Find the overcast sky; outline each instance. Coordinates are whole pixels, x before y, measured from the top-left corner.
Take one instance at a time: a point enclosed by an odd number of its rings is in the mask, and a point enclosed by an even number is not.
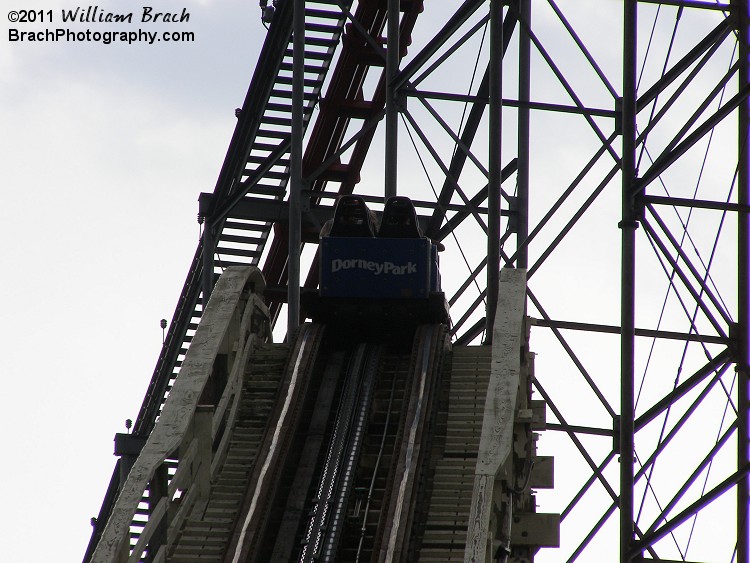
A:
[[[3,450],[0,477],[2,560],[23,563],[81,561],[91,534],[90,517],[97,515],[115,463],[112,451],[114,433],[125,431],[125,419],[136,417],[161,348],[160,318],[170,320],[198,241],[198,193],[212,191],[235,125],[234,109],[242,105],[265,35],[257,0],[162,0],[144,4],[129,0],[102,0],[92,4],[102,13],[133,14],[132,24],[63,23],[61,10],[89,7],[67,0],[2,0],[0,54],[0,185],[4,197],[0,209],[0,292],[5,298],[0,331],[0,373],[3,385],[0,431]],[[534,170],[538,185],[561,189],[578,168],[572,157],[587,159],[594,151],[581,149],[574,131],[544,115],[542,141],[549,139],[551,160]],[[578,23],[599,42],[598,60],[604,61],[611,77],[619,51],[619,1],[576,0]],[[10,41],[22,32],[39,32],[47,28],[96,33],[116,31],[194,32],[193,42],[116,43]],[[617,257],[619,234],[614,220],[600,213],[587,216],[597,224],[585,231],[590,260]],[[587,293],[617,307],[606,276],[617,276],[617,269],[594,264],[598,275],[585,277],[588,284],[601,284]],[[155,12],[191,14],[184,23],[140,23],[142,6],[151,4]],[[558,376],[576,372],[570,365],[543,369],[550,358],[537,335],[538,372]],[[12,23],[16,12],[33,9],[45,23]],[[414,43],[425,42],[438,26],[422,18]],[[619,208],[619,186],[597,203],[609,211]],[[609,107],[608,95],[581,89],[595,106]],[[560,276],[537,276],[534,282],[540,293],[546,280],[563,286]],[[593,306],[577,309],[599,323],[602,308]],[[576,63],[555,45],[552,50],[563,65]],[[536,26],[555,19],[548,13],[535,12]],[[452,3],[439,3],[426,16],[451,10]],[[557,299],[554,312],[561,318],[568,301]],[[573,276],[575,271],[565,263],[556,272]],[[681,32],[690,47],[697,33]],[[585,25],[595,9],[597,25]],[[416,165],[399,173],[416,175]],[[539,99],[553,101],[545,89]],[[570,256],[559,252],[549,262]],[[563,130],[565,143],[553,136]],[[609,245],[594,252],[591,245]],[[574,247],[577,262],[581,246]]]
[[[0,205],[0,292],[5,297],[0,332],[0,372],[3,386],[0,419],[3,452],[0,473],[2,560],[24,563],[81,561],[90,536],[90,517],[97,515],[115,463],[111,453],[114,433],[125,431],[125,419],[136,417],[161,346],[160,318],[170,319],[198,240],[197,201],[200,191],[212,191],[235,125],[234,107],[241,106],[265,35],[257,2],[190,0],[150,3],[98,0],[99,12],[134,13],[133,24],[62,24],[61,10],[79,6],[71,0],[3,0],[0,52],[0,183],[3,201]],[[110,44],[99,42],[11,42],[11,29],[31,32],[62,27],[75,31],[193,31],[194,42]],[[142,4],[159,11],[191,14],[187,23],[139,24]],[[53,23],[10,23],[10,10],[52,10]]]

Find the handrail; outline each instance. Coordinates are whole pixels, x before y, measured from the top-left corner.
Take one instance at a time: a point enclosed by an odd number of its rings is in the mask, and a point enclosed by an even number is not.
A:
[[[230,396],[238,396],[244,367],[253,348],[268,337],[268,312],[260,299],[250,291],[262,292],[265,285],[258,267],[229,267],[220,278],[202,317],[177,379],[162,410],[160,417],[121,489],[101,538],[95,549],[91,560],[96,563],[121,562],[136,563],[145,549],[164,552],[159,545],[149,545],[155,531],[170,525],[164,519],[182,520],[187,513],[189,506],[207,498],[210,486],[213,441],[220,428],[231,428],[231,419],[223,426],[217,422],[217,417],[226,418]],[[178,460],[177,469],[165,496],[155,506],[132,553],[129,532],[138,506],[160,467],[167,458],[174,459],[175,453]],[[219,412],[212,406],[199,406],[204,389],[215,368],[215,361],[220,354],[227,354],[230,364],[230,376],[218,403],[223,406]],[[185,493],[179,501],[173,498],[178,489]],[[180,510],[170,510],[172,502],[179,502]]]

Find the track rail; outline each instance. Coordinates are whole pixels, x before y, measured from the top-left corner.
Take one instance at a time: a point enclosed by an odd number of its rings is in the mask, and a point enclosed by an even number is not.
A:
[[[409,533],[421,484],[419,476],[424,464],[429,457],[427,445],[434,430],[434,408],[436,404],[443,356],[446,348],[444,327],[440,325],[425,325],[418,328],[414,341],[412,356],[412,369],[404,419],[401,430],[401,439],[396,441],[398,452],[394,457],[395,463],[391,470],[390,487],[385,493],[387,508],[381,513],[380,538],[375,543],[373,560],[385,563],[401,561],[410,541]]]
[[[398,555],[412,542],[410,527],[418,500],[423,495],[425,466],[428,460],[443,359],[446,348],[446,328],[438,324],[419,327],[410,353],[378,344],[358,343],[342,348],[340,342],[324,342],[322,327],[304,324],[288,358],[286,373],[277,393],[276,401],[246,489],[244,505],[237,517],[234,532],[223,560],[231,563],[368,561],[378,557],[384,561],[399,561]]]
[[[343,517],[353,484],[353,479],[364,437],[381,351],[378,345],[358,344],[355,349],[345,373],[344,387],[322,473],[317,489],[306,531],[302,539],[303,545],[299,559],[300,563],[311,563],[315,561],[333,561],[343,526]]]
[[[261,541],[279,483],[278,476],[282,471],[292,444],[293,437],[300,423],[301,404],[306,395],[314,367],[324,328],[319,325],[305,324],[300,328],[279,394],[280,400],[276,403],[269,427],[260,450],[264,453],[254,468],[245,497],[245,505],[228,550],[227,560],[233,563],[251,560]]]
[[[290,350],[289,344],[266,344],[259,346],[245,368],[239,397],[234,408],[235,414],[226,422],[229,428],[227,432],[225,453],[215,455],[216,460],[212,465],[211,494],[205,504],[195,504],[185,515],[184,519],[178,519],[172,524],[168,539],[169,545],[167,561],[185,561],[198,559],[220,561],[226,549],[246,491],[248,477],[260,456],[263,438],[284,373]],[[181,500],[179,507],[181,512],[184,504]]]

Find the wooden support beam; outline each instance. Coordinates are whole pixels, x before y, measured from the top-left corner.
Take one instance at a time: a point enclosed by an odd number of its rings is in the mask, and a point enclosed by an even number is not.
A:
[[[494,497],[495,479],[512,479],[511,468],[508,463],[513,449],[513,435],[521,366],[521,347],[523,343],[526,284],[526,271],[506,268],[501,271],[493,333],[491,371],[487,394],[469,518],[464,562],[469,563],[491,561],[493,539],[490,535],[490,519]]]

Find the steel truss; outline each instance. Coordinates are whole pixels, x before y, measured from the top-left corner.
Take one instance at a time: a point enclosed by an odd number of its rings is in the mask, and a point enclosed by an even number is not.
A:
[[[561,548],[539,552],[535,561],[613,561],[619,544],[620,562],[645,560],[749,563],[748,486],[748,325],[749,321],[748,244],[749,9],[747,1],[651,0],[467,0],[463,2],[295,1],[305,9],[305,42],[292,49],[292,0],[280,1],[214,193],[200,198],[204,234],[133,434],[148,436],[201,313],[200,301],[224,266],[241,262],[262,265],[273,312],[278,318],[288,299],[296,304],[295,287],[314,288],[317,283],[316,235],[339,193],[360,193],[378,210],[386,192],[413,196],[427,235],[445,244],[441,272],[452,312],[452,333],[457,346],[486,338],[500,265],[528,269],[528,310],[537,360],[534,390],[548,403],[548,430],[540,440],[540,453],[556,456],[556,490],[537,494],[540,511],[561,513]],[[297,265],[290,263],[290,206],[299,252],[304,281],[295,283]],[[301,154],[289,157],[294,141],[301,142]],[[398,29],[387,21],[400,8]],[[384,136],[377,129],[382,122],[390,123]]]
[[[457,344],[480,337],[493,312],[496,263],[529,268],[529,315],[536,320],[534,347],[540,355],[535,389],[548,403],[555,436],[543,439],[558,459],[558,491],[541,499],[561,510],[563,546],[547,560],[612,560],[612,545],[619,540],[621,560],[748,561],[747,221],[748,217],[746,138],[747,76],[746,2],[621,2],[619,8],[548,1],[465,2],[451,14],[441,31],[404,63],[391,84],[403,124],[398,137],[399,192],[419,197],[425,191],[408,185],[405,162],[419,162],[438,205],[425,213],[426,233],[448,246],[442,264],[466,264],[466,273],[448,281]],[[475,74],[451,81],[457,59],[477,51]],[[356,188],[377,197],[381,182]],[[386,133],[386,155],[391,153],[397,137]],[[561,175],[543,171],[546,163],[566,169]],[[595,11],[608,17],[608,24],[586,16]]]
[[[428,235],[447,244],[443,265],[466,263],[467,273],[452,280],[453,331],[459,345],[481,336],[487,322],[483,311],[493,311],[493,271],[486,263],[529,268],[529,315],[537,321],[533,347],[540,355],[535,390],[548,402],[554,436],[543,438],[558,460],[558,491],[540,498],[545,512],[558,507],[563,519],[563,547],[538,560],[613,560],[612,545],[620,541],[620,560],[748,561],[747,360],[747,200],[744,114],[749,87],[743,65],[748,42],[740,32],[747,3],[669,2],[621,2],[619,8],[548,1],[463,2],[436,36],[403,64],[393,83],[402,123],[398,138],[399,192],[420,196],[404,178],[405,162],[418,162],[434,191],[436,207],[425,214]],[[444,80],[455,70],[456,58],[476,48],[476,79]],[[604,12],[611,25],[586,17],[592,11]],[[546,163],[567,169],[558,175],[542,171]],[[386,134],[386,155],[396,139]]]

